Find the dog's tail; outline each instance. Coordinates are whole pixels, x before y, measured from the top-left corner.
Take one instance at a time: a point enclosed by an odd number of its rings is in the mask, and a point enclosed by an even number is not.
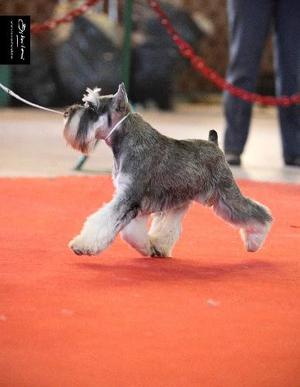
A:
[[[216,144],[217,146],[218,144],[218,135],[216,131],[214,130],[210,130],[209,133],[208,140]]]

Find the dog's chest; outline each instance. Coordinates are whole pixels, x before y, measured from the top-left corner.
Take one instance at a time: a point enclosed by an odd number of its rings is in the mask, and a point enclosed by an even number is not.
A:
[[[123,193],[128,189],[129,189],[132,179],[131,178],[128,174],[118,172],[114,167],[112,174],[113,182],[114,185],[118,194],[122,194]]]

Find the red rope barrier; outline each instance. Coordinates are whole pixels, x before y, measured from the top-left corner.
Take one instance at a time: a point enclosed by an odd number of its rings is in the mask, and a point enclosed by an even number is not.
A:
[[[50,20],[47,21],[42,23],[36,23],[31,26],[31,30],[32,34],[37,34],[44,31],[48,31],[53,29],[59,25],[64,23],[68,23],[72,21],[73,21],[73,19],[85,13],[89,8],[93,6],[101,0],[86,0],[82,5],[76,8],[69,12],[64,16],[58,19]]]
[[[191,45],[186,42],[177,32],[174,28],[171,22],[156,0],[147,0],[150,6],[159,17],[162,24],[178,48],[181,55],[190,61],[193,68],[217,86],[219,89],[227,91],[234,96],[250,103],[258,103],[264,105],[283,106],[288,107],[296,104],[300,104],[300,94],[295,94],[289,97],[287,96],[276,97],[272,96],[263,96],[259,94],[251,92],[235,86],[225,80],[222,76],[209,66],[206,63],[203,58],[197,55]]]

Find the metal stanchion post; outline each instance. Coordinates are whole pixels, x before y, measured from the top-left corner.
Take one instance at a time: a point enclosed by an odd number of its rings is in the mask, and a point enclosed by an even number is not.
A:
[[[129,92],[130,80],[130,76],[131,54],[131,40],[132,22],[133,0],[126,0],[125,4],[124,15],[124,36],[123,40],[122,63],[122,79],[126,87],[127,93]]]
[[[11,79],[11,74],[9,66],[3,65],[1,65],[0,68],[0,82],[7,86],[8,87],[10,87]],[[0,93],[0,107],[3,106],[7,106],[9,103],[9,95],[5,93]]]

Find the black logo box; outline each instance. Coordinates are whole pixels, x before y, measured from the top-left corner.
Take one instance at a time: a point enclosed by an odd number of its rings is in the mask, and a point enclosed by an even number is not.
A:
[[[27,16],[6,16],[0,16],[0,64],[4,65],[15,64],[30,64],[30,16],[26,15]]]

